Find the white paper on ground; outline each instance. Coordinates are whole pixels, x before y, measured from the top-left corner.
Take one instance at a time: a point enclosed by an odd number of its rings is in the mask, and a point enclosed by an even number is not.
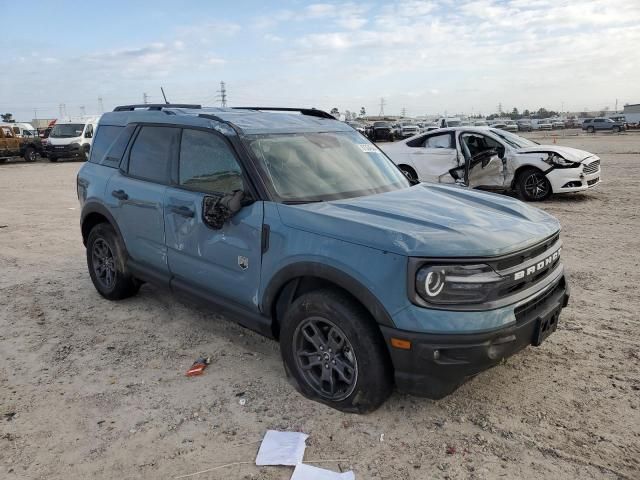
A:
[[[343,473],[338,473],[304,464],[298,464],[296,467],[290,480],[355,480],[355,474],[351,471]]]
[[[273,465],[278,465],[295,466],[301,463],[303,459],[306,446],[305,441],[308,437],[306,434],[294,432],[284,432],[268,430],[264,437],[257,455],[256,462],[256,466]]]

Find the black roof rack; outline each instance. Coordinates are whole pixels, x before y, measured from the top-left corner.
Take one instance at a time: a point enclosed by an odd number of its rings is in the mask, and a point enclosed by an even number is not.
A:
[[[315,117],[331,119],[335,120],[335,117],[325,111],[313,108],[300,108],[278,107],[233,107],[233,109],[250,110],[265,111],[269,111],[298,112],[304,115],[315,116]]]
[[[145,108],[149,110],[153,110],[160,111],[165,108],[173,108],[196,109],[202,109],[201,105],[191,104],[134,104],[132,105],[126,105],[118,106],[112,111],[116,112],[127,111],[132,111],[136,109],[141,109]]]

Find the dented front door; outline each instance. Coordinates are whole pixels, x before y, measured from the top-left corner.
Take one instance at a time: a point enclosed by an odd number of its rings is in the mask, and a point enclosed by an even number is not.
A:
[[[481,187],[492,188],[496,188],[507,187],[509,180],[509,170],[505,147],[493,138],[479,133],[471,132],[464,132],[459,135],[459,146],[465,159],[465,174],[464,172],[465,183],[471,188]]]

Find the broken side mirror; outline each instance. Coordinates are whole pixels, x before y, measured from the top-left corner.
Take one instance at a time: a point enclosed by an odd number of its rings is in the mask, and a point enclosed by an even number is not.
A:
[[[214,229],[221,229],[228,220],[234,216],[245,206],[250,204],[254,201],[241,190],[236,190],[231,193],[224,195],[208,195],[203,198],[203,221],[209,226]]]

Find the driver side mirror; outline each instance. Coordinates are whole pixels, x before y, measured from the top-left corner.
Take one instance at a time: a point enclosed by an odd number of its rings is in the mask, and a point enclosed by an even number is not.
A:
[[[87,130],[84,135],[84,138],[92,138],[92,132],[91,130]]]
[[[221,229],[228,220],[234,216],[245,206],[253,203],[253,200],[241,190],[237,190],[227,195],[208,195],[203,198],[203,221],[212,228],[217,230]]]

